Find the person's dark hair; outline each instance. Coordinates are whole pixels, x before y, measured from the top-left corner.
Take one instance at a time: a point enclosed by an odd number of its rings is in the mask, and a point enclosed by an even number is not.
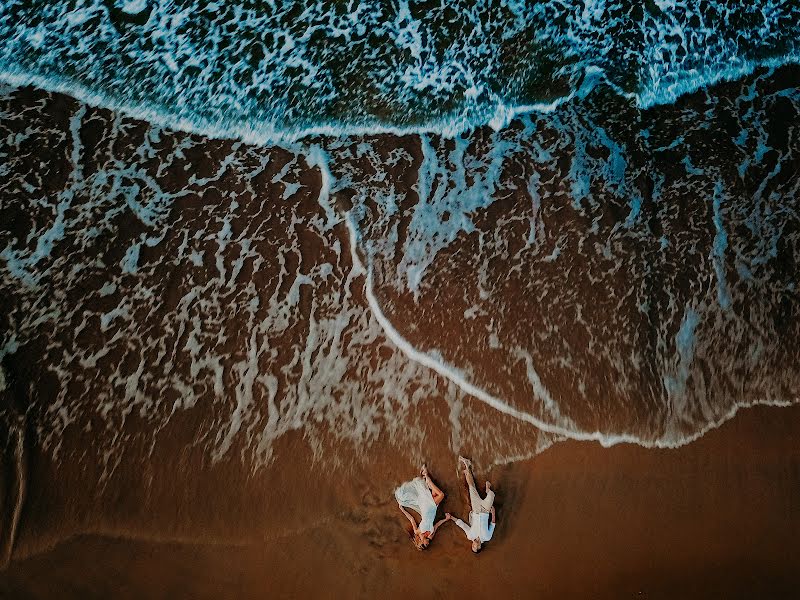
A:
[[[430,542],[428,539],[428,544],[426,545],[423,544],[424,539],[422,539],[413,532],[411,536],[413,544],[417,550],[422,551],[426,550],[430,546]]]

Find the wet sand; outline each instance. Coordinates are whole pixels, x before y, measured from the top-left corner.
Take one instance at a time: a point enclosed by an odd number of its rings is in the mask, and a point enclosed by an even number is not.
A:
[[[0,577],[0,596],[19,598],[81,597],[154,598],[426,597],[643,598],[795,598],[800,580],[800,408],[751,408],[692,444],[673,450],[651,450],[627,444],[605,449],[594,443],[562,442],[530,460],[495,468],[489,474],[498,491],[499,525],[495,538],[478,557],[472,555],[459,529],[445,525],[427,552],[414,550],[403,529],[403,519],[391,501],[392,481],[408,467],[392,463],[391,456],[376,449],[365,470],[348,474],[342,467],[325,475],[298,451],[302,444],[288,440],[270,471],[271,483],[262,520],[250,520],[247,485],[265,484],[267,474],[249,479],[237,504],[234,490],[227,490],[220,527],[258,529],[263,539],[219,542],[219,536],[198,534],[189,544],[92,535],[75,537],[43,553],[14,560]],[[444,509],[463,516],[463,498],[456,481],[452,451],[432,447],[431,471],[448,493]],[[33,518],[34,502],[23,516],[21,530]],[[486,474],[476,465],[478,482]]]

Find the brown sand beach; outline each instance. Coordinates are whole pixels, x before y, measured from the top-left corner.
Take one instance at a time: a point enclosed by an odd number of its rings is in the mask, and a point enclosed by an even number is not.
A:
[[[488,596],[525,598],[796,598],[800,577],[798,568],[800,492],[800,408],[743,410],[736,418],[692,444],[675,450],[649,450],[627,444],[605,449],[594,443],[560,442],[532,460],[492,469],[488,474],[498,490],[498,531],[481,555],[473,556],[459,529],[448,523],[425,553],[413,548],[404,529],[405,522],[391,499],[392,486],[404,475],[402,466],[382,467],[380,461],[365,470],[338,469],[327,475],[318,467],[308,465],[289,443],[266,477],[269,490],[260,497],[268,509],[250,519],[246,486],[224,506],[205,506],[208,513],[225,510],[219,522],[260,531],[264,539],[234,544],[204,542],[201,535],[184,543],[121,536],[79,535],[37,555],[15,559],[0,576],[0,593],[9,598],[115,598],[222,597],[273,598],[474,598]],[[465,508],[455,480],[454,455],[441,448],[431,460],[433,475],[448,491],[443,508],[460,515]],[[284,510],[307,523],[278,536],[270,532],[285,530]]]

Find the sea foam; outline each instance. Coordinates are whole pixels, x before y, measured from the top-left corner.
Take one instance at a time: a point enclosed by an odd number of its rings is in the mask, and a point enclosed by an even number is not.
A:
[[[344,10],[337,2],[291,2],[255,7],[247,3],[143,2],[86,2],[77,7],[55,2],[23,3],[11,0],[0,13],[0,80],[16,86],[33,85],[173,129],[261,144],[289,142],[310,136],[439,134],[450,138],[486,125],[498,130],[523,113],[550,111],[604,83],[645,110],[721,81],[744,77],[758,69],[798,62],[800,9],[788,3],[765,0],[756,4],[707,1],[662,2],[644,6],[629,1],[454,2],[432,8],[405,1],[392,7],[380,2],[363,2]]]

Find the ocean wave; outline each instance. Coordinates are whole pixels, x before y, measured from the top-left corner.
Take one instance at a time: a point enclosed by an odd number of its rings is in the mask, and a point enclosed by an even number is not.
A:
[[[0,80],[15,85],[34,85],[174,129],[262,144],[291,141],[310,136],[433,133],[450,137],[484,126],[499,129],[521,114],[551,110],[602,82],[646,109],[720,81],[746,76],[759,68],[797,62],[800,33],[800,8],[773,0],[751,3],[657,1],[643,4],[622,0],[523,2],[455,2],[435,6],[422,2],[361,2],[344,9],[340,2],[280,3],[163,1],[143,2],[93,0],[77,7],[58,2],[6,2],[0,12]]]

